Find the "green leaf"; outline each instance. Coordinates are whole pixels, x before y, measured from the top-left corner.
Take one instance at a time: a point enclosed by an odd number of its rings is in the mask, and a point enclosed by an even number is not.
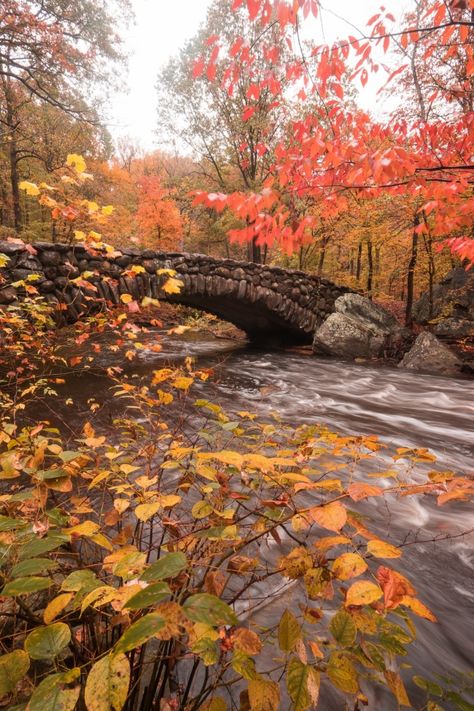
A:
[[[177,552],[166,555],[155,562],[142,573],[140,579],[148,582],[153,581],[157,581],[175,577],[187,567],[187,560],[185,555],[181,552]]]
[[[216,644],[213,640],[203,637],[193,644],[191,648],[193,653],[199,656],[202,660],[205,666],[210,666],[216,664],[219,658],[219,650]]]
[[[208,502],[203,500],[204,501],[199,501],[193,505],[191,512],[193,517],[198,520],[205,518],[213,512],[213,508]]]
[[[65,470],[61,468],[45,470],[39,470],[35,472],[35,478],[42,480],[48,480],[62,478],[71,476]]]
[[[48,535],[43,538],[38,538],[37,536],[33,536],[30,540],[24,543],[19,550],[19,559],[33,558],[56,549],[67,543],[70,541],[69,536],[56,532]]]
[[[294,707],[294,711],[306,711],[311,704],[311,700],[308,689],[308,671],[309,667],[294,656],[288,664],[286,675],[286,682],[289,695],[293,702]]]
[[[51,580],[49,578],[39,577],[27,577],[23,578],[19,578],[6,584],[1,592],[1,596],[16,596],[40,591],[49,588],[51,584]]]
[[[114,654],[124,653],[144,644],[165,626],[166,622],[158,613],[150,613],[137,621],[126,630],[115,647]]]
[[[349,659],[342,652],[333,652],[330,656],[327,671],[329,678],[336,687],[347,693],[357,693],[359,689],[358,678],[357,671]]]
[[[114,655],[110,654],[94,664],[89,673],[85,689],[85,701],[88,711],[121,711],[126,702],[130,681],[130,662],[124,654]]]
[[[84,589],[88,590],[94,589],[99,583],[95,573],[88,569],[84,569],[82,570],[74,571],[66,577],[61,586],[61,590],[65,592],[77,592]]]
[[[239,675],[248,680],[254,680],[258,678],[258,676],[254,659],[253,659],[244,653],[235,649],[232,660],[232,667]]]
[[[0,657],[0,698],[11,692],[15,689],[16,685],[26,674],[30,666],[30,660],[28,654],[23,650],[16,650]]]
[[[474,711],[474,704],[471,703],[465,700],[459,693],[451,691],[446,693],[446,698],[454,702],[461,711]]]
[[[14,519],[1,515],[0,516],[0,532],[5,532],[25,527],[28,525],[26,522],[21,519]]]
[[[331,633],[339,644],[344,647],[350,647],[355,643],[357,632],[356,626],[350,614],[342,610],[337,612],[331,620],[329,627]]]
[[[80,693],[80,684],[68,689],[66,685],[70,684],[80,677],[80,670],[76,668],[64,673],[54,674],[43,680],[35,690],[28,704],[28,711],[73,711],[76,706]]]
[[[125,605],[126,608],[133,610],[137,610],[145,608],[155,604],[169,596],[171,591],[167,583],[163,582],[159,582],[151,585],[132,596]]]
[[[443,690],[441,686],[435,683],[420,676],[414,676],[413,681],[418,687],[424,690],[430,694],[441,697],[443,694]]]
[[[205,593],[193,595],[186,600],[183,607],[189,618],[195,622],[200,622],[214,626],[223,625],[234,625],[238,623],[238,618],[230,607],[223,601],[213,595]]]
[[[59,564],[55,561],[50,560],[46,558],[34,558],[17,563],[11,570],[11,577],[17,578],[25,576],[29,576],[54,570],[58,568]]]
[[[59,622],[46,626],[42,626],[35,629],[27,636],[24,646],[26,650],[32,659],[41,660],[52,660],[68,645],[71,639],[71,632],[69,626],[63,623]]]
[[[280,620],[278,631],[278,640],[281,651],[289,652],[292,651],[296,643],[301,637],[302,634],[300,625],[294,615],[287,609],[283,614]]]

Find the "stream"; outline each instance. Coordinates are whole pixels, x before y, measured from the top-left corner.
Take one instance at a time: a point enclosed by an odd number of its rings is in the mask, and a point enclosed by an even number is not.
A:
[[[344,434],[377,434],[391,452],[397,447],[426,447],[437,456],[439,467],[462,474],[472,474],[474,447],[474,381],[422,375],[390,367],[377,367],[316,358],[296,352],[256,350],[244,344],[203,334],[188,332],[184,336],[163,337],[163,351],[157,354],[145,348],[134,363],[123,366],[127,373],[145,377],[170,362],[177,362],[189,355],[195,358],[197,367],[214,368],[214,377],[203,387],[203,397],[219,404],[227,411],[249,410],[263,417],[276,410],[284,421],[292,424],[319,423]],[[414,665],[407,678],[415,673],[435,680],[435,675],[472,671],[474,660],[474,534],[458,535],[474,527],[474,511],[468,504],[454,502],[438,508],[434,499],[408,497],[395,501],[389,510],[380,499],[366,507],[377,529],[394,543],[417,538],[427,542],[405,546],[399,568],[414,580],[420,598],[438,617],[437,625],[417,618],[418,637],[405,661]],[[57,413],[76,433],[90,414],[88,399],[93,398],[108,405],[94,419],[94,427],[109,426],[120,404],[110,395],[110,381],[105,375],[83,372],[68,377],[60,394],[74,399],[75,407]],[[295,604],[293,592],[281,593],[280,605],[262,606],[257,613],[259,624],[274,624],[276,614],[288,604]],[[381,690],[369,694],[369,711],[392,711],[397,705]],[[344,711],[344,703],[328,689],[317,708],[323,711]],[[410,699],[421,705],[424,696],[413,684],[407,684]],[[459,707],[444,701],[440,705],[447,711]],[[104,353],[102,366],[109,366]],[[149,333],[150,342],[157,334]]]

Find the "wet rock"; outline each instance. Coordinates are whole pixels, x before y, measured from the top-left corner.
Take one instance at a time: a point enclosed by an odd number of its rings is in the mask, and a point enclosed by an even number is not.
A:
[[[59,251],[47,250],[41,252],[40,258],[43,265],[48,266],[52,266],[56,267],[60,265],[62,261],[62,257]]]
[[[455,375],[459,373],[463,364],[452,351],[443,344],[432,333],[424,332],[419,335],[410,351],[404,356],[403,360],[399,363],[398,367],[410,370],[445,375]]]
[[[340,357],[345,359],[381,357],[386,349],[401,336],[401,329],[394,316],[381,307],[373,303],[367,298],[355,293],[346,293],[336,299],[334,306],[335,312],[331,314],[316,331],[313,344],[313,352]]]
[[[46,280],[41,283],[40,288],[41,293],[52,293],[55,289],[55,285],[54,281],[50,280]]]
[[[438,284],[434,285],[432,295],[432,304],[430,308],[430,296],[428,292],[424,293],[414,305],[412,314],[415,321],[424,324],[434,320],[442,319],[449,322],[463,320],[474,321],[474,269],[467,271],[460,267],[456,267]],[[448,322],[445,327],[456,324]]]
[[[9,286],[0,290],[0,304],[4,305],[12,303],[16,299],[17,295],[17,290],[13,287]]]
[[[313,351],[317,354],[329,355],[349,359],[353,359],[357,357],[376,357],[380,355],[383,348],[385,338],[383,333],[369,327],[365,324],[344,314],[335,312],[331,314],[316,331],[313,343]]]
[[[337,298],[334,306],[336,311],[356,320],[364,324],[369,328],[377,330],[387,334],[398,332],[400,328],[398,321],[391,313],[362,295],[355,293],[347,293]]]
[[[449,319],[445,319],[439,322],[434,326],[433,331],[436,336],[445,337],[457,338],[474,337],[474,320],[450,318]]]

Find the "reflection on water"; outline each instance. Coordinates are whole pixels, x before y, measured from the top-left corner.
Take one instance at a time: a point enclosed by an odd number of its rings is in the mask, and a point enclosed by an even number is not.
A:
[[[145,376],[168,361],[175,361],[189,355],[195,357],[200,367],[213,367],[214,375],[211,383],[197,386],[205,397],[218,403],[228,410],[252,410],[264,416],[275,410],[290,424],[321,423],[339,432],[355,434],[377,434],[388,447],[385,457],[393,468],[389,450],[396,446],[427,447],[436,455],[443,468],[472,475],[472,457],[474,450],[474,385],[473,381],[421,375],[386,367],[375,368],[285,352],[265,352],[222,339],[188,333],[182,337],[167,338],[160,355],[144,348],[135,364],[122,365],[129,375]],[[432,677],[435,672],[448,674],[451,669],[470,670],[474,659],[474,534],[458,536],[474,527],[473,509],[460,503],[438,508],[433,501],[407,497],[390,503],[390,511],[382,502],[364,503],[363,511],[371,516],[377,528],[396,543],[407,542],[402,560],[405,571],[413,571],[420,597],[437,615],[440,622],[436,625],[419,620],[419,638],[406,662],[416,662],[416,673]],[[109,396],[110,380],[102,375],[85,374],[69,377],[63,393],[74,399],[75,407],[58,413],[73,432],[91,415],[87,402],[91,397],[107,405],[95,415],[95,425],[107,427],[120,405]],[[391,711],[393,702],[382,692],[380,697],[372,690],[370,711]],[[262,605],[258,614],[261,624],[274,623],[278,613],[274,606]],[[341,702],[325,694],[320,706],[323,711],[342,709]],[[281,591],[281,607],[295,603],[294,593],[286,587]],[[410,697],[421,699],[415,687],[409,686]],[[104,366],[112,364],[104,354]],[[452,536],[451,540],[435,541],[446,536]]]

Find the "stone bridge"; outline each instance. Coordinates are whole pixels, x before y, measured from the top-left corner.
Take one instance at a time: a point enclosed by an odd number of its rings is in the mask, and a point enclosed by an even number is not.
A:
[[[50,303],[56,306],[56,319],[59,325],[75,322],[84,315],[119,304],[121,295],[129,292],[138,302],[145,296],[164,299],[208,312],[241,328],[254,340],[278,339],[287,343],[311,343],[315,330],[334,309],[335,300],[350,289],[337,286],[326,280],[297,271],[195,254],[158,252],[150,250],[122,249],[111,257],[101,252],[79,245],[36,243],[32,246],[0,241],[0,253],[8,256],[8,262],[0,271],[0,304],[9,304],[23,297],[28,279]],[[162,285],[167,276],[157,273],[162,269],[174,269],[182,283],[180,294],[167,295],[162,292]],[[132,271],[135,264],[145,270],[137,274]],[[89,289],[83,279],[93,285]]]

